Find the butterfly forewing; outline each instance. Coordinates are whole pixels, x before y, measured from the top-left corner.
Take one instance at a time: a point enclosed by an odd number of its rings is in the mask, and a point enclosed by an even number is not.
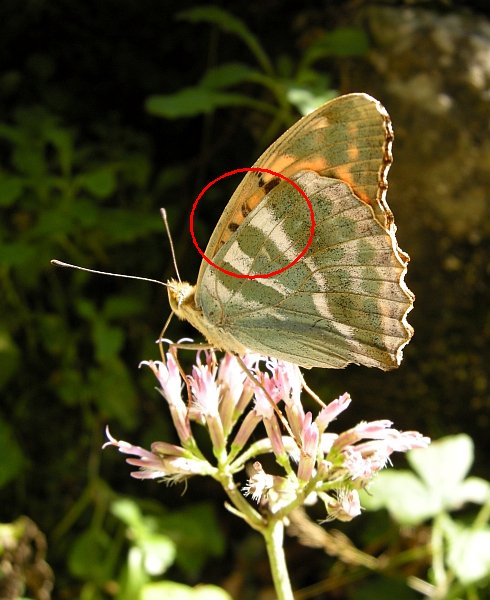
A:
[[[393,218],[384,200],[387,172],[391,163],[391,150],[392,134],[389,116],[379,102],[365,94],[349,94],[332,100],[296,123],[265,151],[253,166],[269,169],[289,177],[300,171],[307,169],[348,183],[359,198],[373,208],[376,217],[383,226],[389,227]],[[238,187],[224,211],[211,237],[205,252],[211,260],[221,247],[243,222],[246,217],[262,200],[274,183],[274,176],[262,173],[248,172]],[[198,285],[208,264],[203,263],[198,278]]]

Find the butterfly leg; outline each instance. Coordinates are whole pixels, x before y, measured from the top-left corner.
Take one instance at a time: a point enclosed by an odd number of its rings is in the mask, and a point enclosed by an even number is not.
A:
[[[326,408],[326,405],[319,397],[308,385],[305,380],[303,375],[300,370],[300,372],[301,380],[303,389],[309,394],[311,398],[315,400],[322,408]]]

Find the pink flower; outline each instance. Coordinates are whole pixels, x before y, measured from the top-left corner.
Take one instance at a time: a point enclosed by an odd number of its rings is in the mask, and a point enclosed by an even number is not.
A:
[[[301,451],[298,467],[298,478],[303,481],[306,482],[310,480],[312,476],[316,461],[319,442],[319,431],[316,423],[312,422],[312,412],[306,413],[301,432],[302,452]]]
[[[203,474],[203,462],[192,458],[183,448],[162,442],[155,442],[152,446],[152,450],[157,449],[158,453],[149,451],[121,440],[117,440],[112,436],[107,427],[106,432],[109,441],[102,446],[104,448],[110,445],[116,446],[120,452],[138,457],[139,458],[127,458],[126,461],[129,465],[140,467],[139,471],[132,472],[131,476],[138,479],[164,479],[170,482],[174,482],[185,479],[192,475],[199,474]]]
[[[265,500],[269,491],[273,488],[274,482],[273,476],[266,473],[263,468],[260,462],[257,461],[252,464],[252,474],[247,483],[242,489],[245,496],[251,495],[253,500],[258,503],[262,500]]]
[[[391,422],[387,420],[380,420],[368,423],[363,421],[353,428],[339,435],[333,444],[333,448],[341,451],[344,458],[344,466],[350,473],[353,480],[360,479],[365,481],[371,478],[376,472],[385,467],[389,460],[390,455],[395,451],[405,452],[411,449],[427,447],[430,443],[430,439],[417,432],[402,432],[391,428]],[[362,439],[368,440],[360,443]]]
[[[339,414],[348,408],[351,402],[351,396],[347,393],[345,393],[337,399],[329,403],[326,407],[321,410],[315,420],[319,429],[320,433],[323,433],[331,422],[336,419]]]
[[[262,388],[256,386],[254,390],[255,397],[254,408],[255,413],[263,419],[270,419],[274,414],[274,409],[272,403],[276,404],[281,398],[278,393],[278,390],[274,380],[270,376],[268,373],[261,373],[260,381]]]
[[[392,422],[386,419],[360,423],[340,434],[326,432],[327,428],[351,403],[350,395],[346,393],[320,409],[317,415],[305,411],[301,401],[302,379],[298,367],[283,361],[252,355],[244,356],[242,366],[236,357],[227,353],[218,363],[215,352],[199,352],[187,382],[192,397],[189,407],[182,398],[182,379],[174,354],[168,352],[166,362],[146,361],[142,363],[150,367],[158,379],[161,393],[168,402],[172,419],[181,441],[181,446],[159,441],[152,444],[151,451],[115,439],[107,432],[109,441],[103,446],[112,445],[128,456],[127,463],[138,468],[131,476],[141,479],[162,479],[168,482],[179,481],[196,474],[210,475],[222,482],[224,474],[228,485],[235,485],[230,480],[249,462],[264,453],[273,453],[278,467],[282,468],[284,476],[266,474],[258,460],[253,463],[253,472],[242,491],[258,502],[266,503],[270,511],[284,510],[284,514],[301,500],[297,492],[324,500],[328,520],[337,519],[348,522],[361,512],[358,492],[377,472],[388,464],[392,453],[427,447],[431,440],[417,432],[402,432],[392,428]],[[216,467],[206,459],[193,436],[190,425],[192,419],[208,429],[216,462]],[[244,412],[253,396],[253,409]],[[248,377],[243,369],[243,363],[248,371]]]
[[[179,370],[173,354],[167,353],[166,357],[167,359],[166,363],[159,361],[142,361],[139,366],[146,365],[151,369],[157,378],[161,387],[159,391],[167,401],[173,422],[178,434],[181,443],[185,446],[192,442],[193,438],[187,412],[187,407],[182,399],[181,390],[182,382]]]
[[[361,514],[361,508],[359,495],[357,490],[350,490],[341,488],[336,492],[335,497],[326,494],[322,496],[325,501],[325,505],[328,516],[326,521],[337,519],[345,522],[350,521],[355,517]]]
[[[193,403],[190,410],[190,416],[199,422],[204,423],[207,416],[216,417],[219,415],[220,390],[216,380],[216,375],[217,371],[215,363],[209,361],[204,365],[199,362],[192,367],[192,375],[187,377],[189,382],[193,398]]]
[[[219,411],[220,395],[220,389],[216,381],[217,369],[214,353],[205,352],[206,362],[205,366],[201,363],[198,356],[198,364],[193,366],[192,373],[188,378],[193,398],[193,402],[188,415],[202,424],[207,426],[212,441],[214,454],[218,457],[222,456],[226,445],[226,438]]]
[[[166,362],[156,361],[143,361],[139,364],[149,366],[157,378],[161,388],[161,393],[170,404],[177,404],[182,401],[181,392],[182,382],[180,373],[174,357],[172,353],[167,353],[166,358]]]
[[[272,373],[272,377],[276,384],[279,394],[286,405],[301,405],[301,388],[302,390],[301,375],[298,366],[284,361],[270,359],[268,366]]]

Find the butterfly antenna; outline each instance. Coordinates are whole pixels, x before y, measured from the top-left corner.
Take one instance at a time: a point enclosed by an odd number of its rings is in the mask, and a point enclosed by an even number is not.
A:
[[[149,278],[130,275],[114,273],[97,270],[81,267],[80,266],[67,263],[54,259],[49,262],[54,265],[64,267],[71,268],[90,273],[94,274],[98,274],[116,277],[144,281],[158,284],[167,287],[167,284],[161,281]]]
[[[179,282],[182,282],[177,264],[174,246],[169,226],[167,216],[166,210],[163,208],[160,209],[161,214],[165,227],[169,242],[173,262],[175,271]]]

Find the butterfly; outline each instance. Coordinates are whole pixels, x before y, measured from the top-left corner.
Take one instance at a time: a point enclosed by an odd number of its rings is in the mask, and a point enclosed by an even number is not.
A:
[[[407,321],[407,314],[413,308],[414,296],[404,281],[409,257],[398,247],[393,216],[386,201],[387,174],[392,162],[393,132],[389,115],[379,101],[365,94],[358,93],[337,97],[298,121],[264,152],[254,165],[286,176],[303,190],[311,201],[316,225],[312,241],[305,255],[293,266],[268,278],[236,278],[202,261],[196,285],[171,279],[167,283],[170,306],[178,318],[186,320],[199,330],[213,347],[241,355],[253,351],[306,367],[341,368],[351,363],[388,370],[397,367],[402,359],[402,350],[412,337],[413,330]],[[239,275],[251,275],[280,270],[301,252],[307,242],[311,223],[306,204],[287,181],[265,172],[247,172],[226,206],[204,252],[217,266]]]

